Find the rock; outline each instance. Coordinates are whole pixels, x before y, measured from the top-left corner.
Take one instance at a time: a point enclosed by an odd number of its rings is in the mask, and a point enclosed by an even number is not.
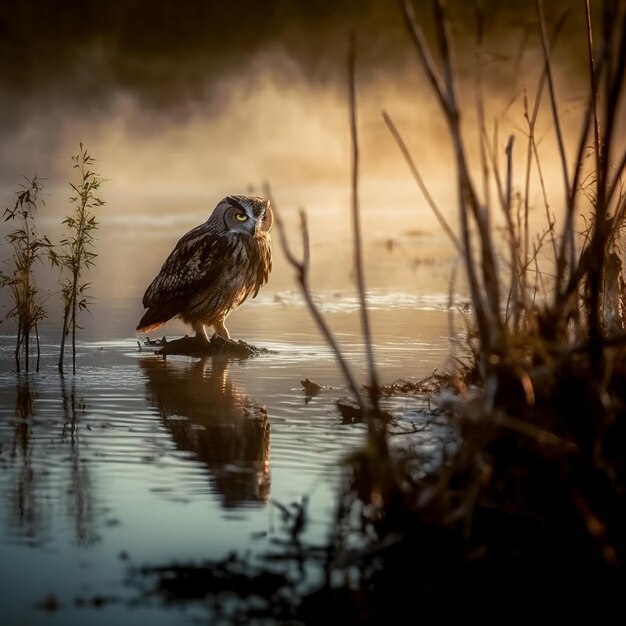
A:
[[[197,357],[221,356],[245,359],[271,352],[267,349],[256,347],[241,340],[235,341],[226,339],[214,334],[208,342],[197,336],[185,336],[181,338],[169,341],[165,337],[160,340],[146,340],[145,346],[160,348],[154,354],[165,356],[170,355],[177,355]]]
[[[317,383],[312,381],[308,378],[304,378],[306,379],[300,381],[304,389],[307,398],[310,398],[316,395],[320,390],[324,388],[323,386]]]

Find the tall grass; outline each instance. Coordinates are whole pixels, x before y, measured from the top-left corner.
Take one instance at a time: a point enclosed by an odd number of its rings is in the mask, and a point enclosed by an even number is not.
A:
[[[37,233],[35,225],[35,215],[43,202],[42,198],[43,186],[42,180],[36,176],[27,180],[19,192],[14,207],[4,210],[4,222],[16,223],[16,228],[7,234],[6,238],[12,250],[8,274],[0,274],[1,284],[10,290],[12,305],[6,316],[17,321],[17,337],[15,351],[15,356],[17,371],[21,371],[23,359],[25,371],[29,371],[33,336],[36,347],[36,370],[39,371],[40,351],[38,325],[47,315],[35,280],[34,271],[36,264],[48,256],[53,247],[48,238]]]
[[[54,254],[54,262],[61,267],[61,283],[64,308],[63,323],[58,368],[63,373],[66,337],[71,334],[72,360],[72,372],[76,373],[76,331],[80,327],[78,323],[78,313],[89,309],[90,302],[87,292],[91,284],[83,281],[84,272],[94,265],[97,255],[94,250],[95,232],[98,226],[94,212],[105,204],[98,194],[103,180],[97,173],[91,170],[96,161],[80,143],[78,154],[71,157],[79,179],[76,184],[70,183],[73,194],[70,198],[70,203],[74,205],[74,212],[65,218],[63,224],[68,228],[68,235],[59,243],[60,251]]]
[[[513,136],[508,137],[505,146],[496,143],[482,172],[483,180],[477,181],[470,163],[461,121],[466,107],[457,93],[451,36],[443,3],[434,2],[437,41],[442,61],[438,67],[409,1],[403,1],[405,19],[420,59],[448,126],[456,164],[461,248],[471,293],[480,345],[477,353],[482,375],[487,378],[498,371],[511,354],[517,359],[520,343],[536,347],[535,356],[545,362],[551,358],[549,354],[540,355],[541,346],[561,352],[565,346],[581,348],[581,341],[601,380],[605,372],[602,356],[608,337],[605,321],[616,303],[607,297],[607,254],[625,223],[626,197],[620,193],[625,156],[611,162],[620,97],[623,86],[626,52],[623,18],[616,3],[606,1],[601,29],[603,39],[597,53],[593,47],[591,18],[588,3],[584,7],[588,26],[589,90],[576,151],[571,157],[566,151],[552,66],[552,55],[541,3],[537,2],[537,23],[544,56],[544,66],[531,117],[526,106],[527,148],[525,183],[517,201],[512,193],[514,166],[512,152]],[[564,216],[560,229],[546,207],[547,229],[532,248],[528,233],[529,182],[534,170],[541,177],[541,160],[534,132],[540,101],[546,89],[562,173]],[[543,242],[551,243],[555,271],[554,288],[546,292],[548,299],[543,307],[536,306],[537,286],[536,259]],[[501,256],[491,225],[498,210],[504,214],[508,247],[504,263],[510,270],[507,278],[498,261]],[[482,149],[493,144],[494,138],[487,135],[484,111],[479,110]],[[581,238],[577,231],[576,215],[587,213],[587,227]],[[493,179],[497,188],[497,206],[481,189],[488,189]],[[585,158],[590,146],[594,167],[585,181]],[[497,150],[507,155],[505,171],[500,172]],[[590,198],[592,203],[591,212],[585,209]],[[548,245],[541,253],[550,254]]]

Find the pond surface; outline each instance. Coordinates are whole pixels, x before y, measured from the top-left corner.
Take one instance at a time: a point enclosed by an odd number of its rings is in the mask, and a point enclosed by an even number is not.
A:
[[[53,312],[42,328],[42,359],[39,373],[17,374],[13,358],[15,338],[6,321],[0,330],[0,398],[0,623],[4,626],[23,624],[183,624],[209,620],[206,606],[165,607],[157,600],[142,600],[132,580],[133,567],[224,558],[230,553],[262,553],[282,531],[276,503],[288,506],[309,497],[309,522],[302,538],[314,544],[323,544],[333,515],[344,456],[363,442],[365,428],[363,424],[343,423],[335,401],[350,397],[331,350],[317,331],[284,263],[277,256],[276,279],[230,317],[230,334],[271,351],[247,361],[155,356],[133,333],[141,312],[141,294],[161,263],[126,256],[128,231],[104,224],[108,246],[99,262],[92,312],[81,318],[76,375],[57,373],[58,316]],[[376,252],[368,295],[381,382],[405,378],[416,381],[445,366],[451,353],[450,336],[465,329],[461,314],[450,310],[448,295],[450,260],[431,258],[432,241],[421,264],[390,249]],[[334,272],[327,261],[324,285],[315,295],[360,381],[366,382],[358,305],[347,270]],[[428,408],[414,399],[394,398],[386,407],[401,420],[426,421]],[[147,258],[161,258],[180,233],[169,232],[151,241]],[[426,429],[416,443],[436,456],[442,433]],[[307,377],[325,387],[314,397],[306,400],[301,381]],[[170,338],[187,332],[175,321],[162,330]]]

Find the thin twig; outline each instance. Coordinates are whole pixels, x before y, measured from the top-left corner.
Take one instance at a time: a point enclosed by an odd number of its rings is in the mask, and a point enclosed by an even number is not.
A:
[[[447,110],[447,103],[444,95],[445,91],[444,85],[421,28],[417,27],[417,22],[413,8],[409,0],[403,0],[402,4],[404,12],[404,16],[410,33],[412,35],[423,66],[426,72],[434,92],[440,103],[442,109]]]
[[[542,74],[535,99],[532,115],[529,117],[528,108],[528,102],[526,94],[524,96],[524,116],[527,121],[528,129],[528,148],[526,164],[525,190],[524,197],[524,206],[526,229],[524,240],[524,255],[527,259],[526,266],[530,265],[528,259],[530,252],[530,240],[528,224],[529,218],[530,178],[531,165],[534,160],[537,169],[537,173],[541,190],[550,240],[553,253],[553,258],[556,260],[558,256],[558,247],[555,234],[555,222],[554,218],[550,213],[550,206],[547,194],[544,176],[538,151],[537,142],[535,138],[535,130],[543,86],[545,82],[545,72]]]
[[[493,125],[493,133],[491,149],[487,151],[485,146],[486,152],[489,158],[493,172],[498,194],[498,198],[501,206],[505,207],[505,193],[503,188],[502,179],[500,172],[499,159],[499,123],[497,119],[495,119]],[[485,144],[488,144],[488,136],[485,132],[484,138]]]
[[[609,162],[618,114],[618,106],[623,85],[626,68],[626,14],[624,17],[615,68],[612,72],[613,53],[612,40],[610,33],[617,18],[616,11],[616,4],[611,4],[605,12],[604,19],[606,72],[605,91],[603,95],[604,111],[604,128],[598,145],[595,213],[590,248],[591,252],[588,275],[589,293],[589,345],[592,362],[601,374],[603,369],[602,350],[602,328],[601,301],[602,279],[605,268],[605,262],[610,229],[613,221],[609,216],[607,197],[609,173]],[[596,72],[593,62],[590,67],[590,73]]]
[[[477,322],[482,337],[487,337],[489,326],[488,317],[486,313],[486,304],[483,297],[483,290],[480,288],[471,246],[469,224],[467,212],[462,204],[463,200],[461,191],[459,195],[460,209],[459,213],[461,229],[462,251],[468,278],[468,282],[473,303]],[[421,61],[432,88],[449,123],[450,121],[447,117],[448,105],[444,93],[444,86],[425,38],[422,29],[418,26],[415,14],[410,0],[403,0],[402,4],[404,16],[409,32],[412,36]]]
[[[590,108],[593,118],[595,170],[595,216],[592,227],[593,230],[590,245],[592,257],[600,256],[590,263],[588,278],[589,320],[589,347],[592,366],[599,366],[602,352],[601,341],[602,334],[600,308],[600,294],[603,268],[605,263],[606,243],[606,225],[607,208],[605,203],[606,199],[606,171],[604,162],[608,155],[604,150],[604,142],[600,134],[600,128],[597,110],[597,69],[594,56],[590,8],[588,0],[585,0],[585,15],[586,19],[590,88]],[[606,120],[608,133],[609,120]],[[607,102],[607,111],[611,107]],[[610,81],[610,75],[606,78]]]
[[[362,329],[366,350],[370,382],[370,395],[375,414],[378,412],[379,381],[375,362],[371,329],[367,305],[361,233],[358,189],[359,171],[359,149],[357,127],[357,114],[355,72],[355,39],[351,38],[348,59],[348,81],[351,147],[352,162],[351,195],[354,244],[354,264],[358,294],[359,298]]]
[[[560,160],[565,191],[566,211],[562,243],[557,264],[557,290],[559,290],[563,280],[566,266],[573,268],[575,263],[574,256],[574,193],[570,185],[567,159],[556,98],[556,93],[551,64],[551,56],[543,11],[542,0],[536,0],[536,8],[544,59],[545,74],[548,84],[548,91]],[[569,263],[565,262],[569,253]]]
[[[589,64],[590,92],[590,100],[593,119],[594,141],[594,145],[596,156],[596,176],[599,176],[599,172],[600,144],[600,128],[597,110],[597,97],[598,93],[596,75],[596,66],[593,49],[593,34],[591,22],[591,17],[589,0],[585,0],[585,12],[587,31],[588,57]]]
[[[510,291],[513,307],[513,322],[516,329],[518,328],[520,317],[520,298],[519,271],[520,263],[518,258],[519,250],[519,243],[512,217],[512,199],[513,177],[513,152],[514,136],[510,135],[505,148],[506,160],[506,176],[505,197],[504,212],[507,225],[509,242],[509,251],[511,266],[511,287]]]
[[[489,171],[485,146],[483,139],[487,136],[485,117],[485,112],[483,88],[483,58],[484,52],[483,48],[484,30],[484,10],[482,6],[477,3],[476,10],[476,46],[475,59],[476,105],[478,121],[479,141],[479,155],[483,180],[483,193],[485,204],[490,206],[490,188]]]
[[[620,186],[621,178],[623,173],[626,168],[626,149],[615,169],[614,177],[608,191],[607,196],[607,203],[611,203],[612,200],[615,193]]]
[[[334,335],[315,302],[312,295],[309,283],[310,254],[308,229],[305,211],[300,210],[300,223],[303,246],[303,257],[300,261],[291,251],[281,215],[271,195],[270,187],[266,184],[265,193],[269,200],[272,207],[282,249],[288,262],[294,269],[299,286],[315,322],[333,351],[351,391],[360,407],[364,408],[366,405],[361,394],[360,388],[352,371],[344,356]]]
[[[545,74],[547,79],[552,115],[556,133],[563,178],[567,198],[570,194],[569,174],[567,164],[567,159],[556,98],[556,90],[551,65],[551,56],[543,11],[542,0],[536,0],[536,4],[543,52],[544,56]]]
[[[546,80],[546,63],[539,79],[533,106],[532,115],[528,115],[528,102],[526,92],[524,96],[524,116],[527,121],[528,129],[528,144],[526,164],[525,194],[524,199],[525,228],[523,257],[527,259],[530,251],[529,214],[530,188],[530,178],[531,164],[534,156],[540,183],[553,254],[555,261],[558,257],[558,249],[554,228],[555,222],[550,213],[548,200],[535,135],[535,131]],[[567,12],[561,15],[555,26],[551,35],[551,41],[556,42],[566,22]],[[525,265],[529,265],[528,260]]]
[[[383,110],[382,115],[385,122],[407,163],[411,172],[428,204],[445,232],[448,236],[457,251],[461,254],[462,250],[461,244],[435,202],[430,193],[403,139],[394,123],[388,113]]]

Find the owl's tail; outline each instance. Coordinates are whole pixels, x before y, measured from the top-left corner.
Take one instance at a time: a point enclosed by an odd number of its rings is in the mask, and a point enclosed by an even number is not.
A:
[[[136,327],[136,331],[144,333],[149,333],[156,330],[180,312],[180,305],[177,301],[176,303],[168,303],[150,308],[146,311]]]
[[[158,322],[153,324],[147,325],[142,325],[141,323],[137,326],[136,331],[139,332],[148,334],[156,330],[161,327],[164,323],[165,322]]]

